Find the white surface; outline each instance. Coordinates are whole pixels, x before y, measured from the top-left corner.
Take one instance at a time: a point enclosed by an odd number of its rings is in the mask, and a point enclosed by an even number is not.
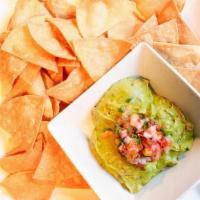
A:
[[[130,76],[141,75],[149,79],[151,84],[157,93],[169,99],[177,104],[192,121],[195,125],[197,134],[200,134],[200,113],[198,109],[200,108],[200,96],[191,89],[166,61],[165,61],[151,48],[144,44],[141,44],[130,53],[102,78],[98,81],[88,90],[75,101],[53,120],[49,123],[49,129],[55,138],[94,190],[97,193],[101,200],[131,200],[135,199],[146,200],[174,200],[193,184],[200,178],[200,161],[199,157],[200,149],[200,140],[197,138],[191,151],[186,154],[184,159],[180,161],[178,165],[161,173],[148,184],[141,192],[136,195],[131,194],[122,188],[120,184],[102,168],[99,165],[92,155],[88,145],[87,135],[90,135],[92,131],[91,115],[91,110],[110,86],[118,80]]]

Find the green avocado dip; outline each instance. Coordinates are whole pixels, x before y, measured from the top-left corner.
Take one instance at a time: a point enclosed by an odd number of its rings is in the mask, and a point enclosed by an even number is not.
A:
[[[97,160],[103,168],[116,178],[119,183],[131,192],[137,192],[156,175],[167,167],[177,164],[180,155],[191,148],[193,140],[193,126],[185,117],[178,107],[166,99],[155,94],[150,86],[149,81],[143,78],[134,78],[130,77],[121,80],[114,84],[104,95],[92,111],[93,121],[95,128],[90,140],[90,145],[92,152]]]

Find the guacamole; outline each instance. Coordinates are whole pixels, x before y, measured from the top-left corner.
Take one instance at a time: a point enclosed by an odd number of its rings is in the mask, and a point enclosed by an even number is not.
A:
[[[143,78],[134,78],[130,77],[121,80],[116,83],[108,90],[95,107],[92,112],[93,116],[93,121],[95,129],[90,139],[90,147],[95,157],[102,167],[112,175],[126,188],[131,192],[137,192],[156,175],[167,167],[175,165],[178,161],[180,155],[191,148],[193,140],[193,126],[186,118],[180,110],[180,109],[168,100],[155,94],[155,93],[149,84],[149,81]],[[141,123],[134,124],[137,120]],[[156,150],[155,145],[156,144],[158,148]],[[123,118],[123,122],[119,121]],[[131,143],[131,149],[129,147]],[[149,130],[154,130],[153,132]],[[148,151],[153,149],[153,151]]]

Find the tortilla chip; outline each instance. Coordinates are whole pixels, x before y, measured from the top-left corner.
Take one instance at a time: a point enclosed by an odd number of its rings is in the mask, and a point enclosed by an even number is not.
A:
[[[138,36],[143,34],[147,32],[152,29],[152,28],[157,26],[158,24],[157,18],[156,15],[152,15],[141,27],[135,34],[134,36]]]
[[[44,50],[36,44],[34,40],[32,39],[27,27],[28,26],[19,26],[11,31],[7,38],[5,40],[1,47],[3,50],[26,61],[36,65],[41,66],[45,68],[53,71],[57,71],[57,65],[56,67],[55,57],[51,55]]]
[[[15,199],[20,200],[37,200],[42,199],[40,200],[45,200],[49,199],[54,188],[54,184],[50,182],[46,181],[42,181],[34,180],[32,179],[33,173],[32,171],[28,171],[26,172],[22,172],[9,175],[2,183],[2,186],[6,188],[6,189]]]
[[[8,146],[8,151],[15,150],[25,150],[31,146],[35,140],[37,136],[39,129],[44,109],[44,101],[43,97],[36,96],[30,95],[25,95],[27,96],[23,96],[17,97],[11,100],[0,105],[0,127],[6,132],[12,136],[9,147]]]
[[[42,154],[43,146],[43,142],[42,138],[39,138],[35,143],[33,147],[32,147],[26,152],[21,153],[13,155],[8,156],[4,156],[4,157],[0,159],[0,167],[4,170],[9,173],[14,173],[22,171],[35,170],[40,160]]]
[[[46,89],[48,89],[54,86],[55,84],[55,83],[49,76],[46,72],[42,71],[41,73],[45,86]]]
[[[98,80],[100,78],[109,70],[128,53],[129,49],[130,51],[131,44],[125,41],[103,38],[96,38],[98,39],[79,40],[75,41],[74,40],[72,44],[75,52],[80,61],[87,72],[93,80],[94,81]]]
[[[11,90],[13,85],[16,78],[20,75],[27,65],[27,63],[20,59],[5,52],[0,50],[0,103],[4,100],[6,96],[10,91]]]
[[[57,84],[63,81],[64,76],[63,71],[63,67],[58,67],[58,72],[57,73],[49,71],[47,72],[49,76],[54,82],[56,84]]]
[[[53,31],[49,23],[45,21],[46,20],[42,17],[33,17],[35,18],[31,18],[31,20],[28,24],[28,28],[31,35],[34,41],[42,48],[49,53],[56,57],[70,59],[74,60],[75,58],[70,49],[68,49],[66,45],[60,42],[59,41]]]
[[[13,97],[20,96],[18,95],[26,94],[28,90],[28,89],[32,84],[33,82],[36,78],[37,77],[40,70],[40,67],[36,66],[37,65],[28,64],[27,66],[16,81],[12,89],[8,95],[7,99],[11,99]]]
[[[175,19],[169,21],[155,27],[148,32],[143,34],[144,35],[138,35],[133,37],[128,40],[132,45],[132,48],[135,48],[140,42],[145,41],[151,44],[154,41],[160,42],[173,43],[177,44],[179,40],[179,36],[177,24]]]
[[[198,45],[180,45],[176,44],[164,43],[154,42],[153,45],[154,48],[169,62],[174,66],[179,67],[193,67],[200,63],[200,46]]]
[[[196,68],[195,70],[194,67],[176,67],[176,68],[181,75],[187,79],[189,83],[193,83],[191,82],[193,81],[195,76],[197,72]]]
[[[53,109],[53,113],[54,117],[58,114],[59,114],[60,110],[60,101],[54,98],[51,98],[52,105]]]
[[[47,9],[46,9],[42,3],[37,0],[18,0],[16,6],[14,15],[12,17],[10,22],[8,26],[8,29],[12,29],[19,25],[25,24],[30,18],[34,16],[38,16],[42,15],[48,17],[50,17],[51,16]]]
[[[66,80],[55,86],[47,90],[47,93],[48,95],[66,103],[70,103],[86,90],[91,84],[92,82],[88,75],[87,74],[83,69],[79,68],[77,68],[72,71]]]
[[[48,19],[47,19],[52,25],[53,26],[57,28],[64,38],[67,43],[68,43],[70,47],[71,45],[70,41],[71,42],[73,40],[81,39],[81,36],[77,27],[77,25],[75,19],[71,19],[67,20],[59,18],[50,18]]]
[[[133,36],[143,23],[139,20],[138,19],[135,15],[130,15],[129,18],[126,19],[117,24],[109,30],[108,29],[108,33],[107,33],[109,38],[118,39],[126,40],[128,38]]]
[[[34,179],[40,180],[44,180],[53,181],[56,183],[56,186],[67,187],[71,187],[75,186],[76,183],[76,187],[84,188],[89,186],[87,184],[76,169],[60,147],[48,131],[47,126],[48,122],[43,122],[40,129],[41,133],[43,133],[46,138],[46,142],[42,157],[34,175]]]
[[[8,36],[9,32],[10,31],[5,31],[1,33],[0,34],[0,47],[1,45],[4,41],[7,36]]]
[[[70,67],[74,68],[79,67],[81,66],[80,62],[77,60],[72,61],[70,60],[62,59],[58,59],[57,64],[58,66],[63,67]]]
[[[159,23],[162,23],[168,21],[172,19],[176,19],[177,21],[179,33],[179,43],[182,44],[193,44],[195,45],[200,44],[200,41],[191,30],[183,20],[180,15],[177,7],[174,1],[173,0],[169,0],[171,1],[165,6],[163,10],[161,10],[159,14],[157,16]]]
[[[81,33],[84,38],[95,38],[99,36],[108,30],[115,25],[119,23],[132,14],[135,8],[135,6],[134,2],[121,0],[104,0],[100,1],[96,0],[83,0],[78,4],[76,12],[76,17],[78,26]]]
[[[34,81],[33,80],[32,86],[31,84],[27,90],[28,95],[29,94],[36,95],[44,97],[45,101],[44,110],[44,118],[47,119],[51,119],[53,116],[53,110],[51,101],[49,97],[46,93],[46,89],[42,78],[40,73],[39,73]]]
[[[75,16],[76,8],[77,3],[81,0],[44,0],[45,4],[54,17],[64,18],[66,19],[71,18]]]

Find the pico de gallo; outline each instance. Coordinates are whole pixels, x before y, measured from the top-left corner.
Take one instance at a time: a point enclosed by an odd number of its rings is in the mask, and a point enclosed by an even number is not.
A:
[[[120,143],[118,149],[122,156],[126,158],[128,162],[134,165],[139,167],[143,167],[149,162],[159,160],[163,152],[165,152],[169,150],[171,142],[170,139],[165,136],[161,129],[161,127],[156,124],[156,122],[148,117],[141,114],[131,114],[127,106],[125,109],[120,108],[119,113],[117,117],[117,121],[115,125],[114,133],[117,133],[120,140]]]

